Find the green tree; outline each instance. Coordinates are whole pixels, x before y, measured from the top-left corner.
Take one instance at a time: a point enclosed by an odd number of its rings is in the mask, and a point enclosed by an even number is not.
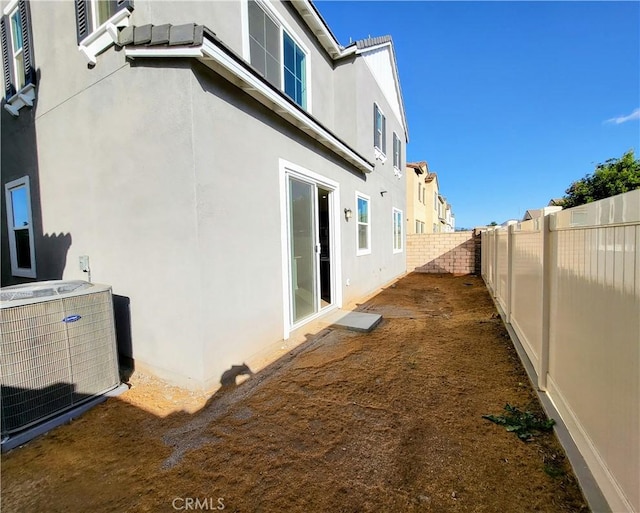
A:
[[[634,150],[630,150],[618,159],[610,159],[603,163],[597,165],[594,172],[575,182],[566,190],[563,200],[563,207],[569,208],[591,202],[640,188],[640,159],[635,159]]]

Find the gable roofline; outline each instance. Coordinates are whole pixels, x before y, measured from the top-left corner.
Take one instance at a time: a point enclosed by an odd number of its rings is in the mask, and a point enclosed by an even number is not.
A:
[[[542,213],[543,213],[544,209],[527,209],[525,213],[522,220],[525,221],[540,217],[541,217]]]
[[[429,172],[425,178],[425,183],[430,183],[435,180],[439,190],[439,183],[438,176],[436,172]]]
[[[366,39],[359,40],[354,43],[358,50],[377,48],[378,47],[384,46],[384,44],[392,42],[391,35],[384,35],[386,36],[370,37]]]
[[[321,45],[334,60],[340,59],[353,54],[358,55],[388,46],[390,50],[396,92],[400,108],[401,117],[400,121],[403,127],[405,138],[405,143],[409,143],[409,134],[404,105],[404,101],[400,85],[397,61],[392,38],[388,35],[358,40],[345,47],[341,45],[320,13],[315,6],[312,0],[291,0],[291,4],[296,10]]]
[[[425,161],[420,161],[418,162],[410,162],[406,163],[406,167],[409,168],[413,169],[417,175],[425,174],[427,177],[429,173],[428,163]]]
[[[352,50],[344,47],[340,44],[324,19],[311,0],[291,0],[291,4],[299,14],[322,46],[333,59],[339,59],[354,52]]]
[[[390,35],[386,35],[357,41],[349,46],[355,48],[356,55],[363,55],[373,51],[388,47],[391,61],[396,93],[398,97],[401,118],[400,121],[404,131],[405,139],[405,143],[409,143],[409,135],[403,96],[400,84],[397,62],[393,41]]]

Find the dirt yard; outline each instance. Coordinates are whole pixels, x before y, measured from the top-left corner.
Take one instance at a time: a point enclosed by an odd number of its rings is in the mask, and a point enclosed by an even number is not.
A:
[[[97,407],[80,418],[2,457],[2,512],[166,512],[221,509],[231,512],[587,512],[587,506],[555,435],[546,433],[525,444],[502,427],[481,418],[485,414],[501,414],[506,403],[541,413],[541,408],[481,279],[468,276],[458,277],[411,274],[358,308],[383,314],[384,322],[368,335],[326,328],[264,370],[237,386],[229,385],[208,398],[167,386],[149,377],[133,374],[130,391]]]

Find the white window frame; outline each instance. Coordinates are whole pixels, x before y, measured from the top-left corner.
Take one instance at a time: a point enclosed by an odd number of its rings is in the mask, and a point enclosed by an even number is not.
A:
[[[281,28],[280,32],[282,56],[281,77],[282,91],[290,98],[294,101],[294,103],[306,111],[307,109],[307,63],[309,55],[297,41],[295,37],[285,30]],[[286,75],[285,77],[286,69],[284,52],[285,50],[285,34],[289,37],[297,48],[301,50],[304,55],[305,68],[304,93],[304,101],[302,105],[287,93],[285,89],[286,85]]]
[[[36,266],[31,202],[30,187],[30,180],[28,176],[23,177],[5,184],[5,190],[7,223],[12,276],[18,277],[36,278]],[[27,231],[28,229],[31,268],[18,268],[17,251],[14,234],[16,227],[13,226],[13,205],[11,192],[22,187],[26,189],[28,222]]]
[[[376,125],[377,125],[377,116],[374,122],[373,130],[374,132],[374,148],[375,158],[382,161],[382,162],[386,161],[386,145],[384,140],[386,137],[386,117],[383,111],[378,103],[374,101],[374,107],[377,113],[381,116],[382,122],[382,131],[380,134],[380,138],[379,145],[377,144],[378,132]]]
[[[285,93],[284,78],[284,34],[285,30],[288,35],[303,52],[305,55],[305,84],[306,96],[305,100],[306,106],[302,109],[311,114],[312,108],[311,52],[287,21],[283,17],[274,6],[271,0],[254,0],[280,29],[280,56],[281,60],[280,67],[280,90]],[[249,21],[248,8],[249,0],[243,0],[241,7],[241,15],[243,22],[242,27],[243,57],[251,65],[250,46]],[[299,105],[292,99],[296,105]]]
[[[399,176],[401,172],[401,142],[398,136],[394,130],[393,135],[393,163],[394,169],[396,176]]]
[[[94,7],[96,0],[90,0],[92,5],[92,11],[91,22],[93,29],[80,43],[78,48],[89,64],[94,65],[97,63],[97,55],[118,41],[118,28],[129,26],[129,18],[132,12],[123,7],[113,15],[105,22],[99,26],[95,26],[96,23],[97,11]]]
[[[404,237],[403,222],[403,211],[399,209],[394,207],[392,210],[392,217],[393,251],[394,254],[403,252],[404,245],[403,242]],[[398,248],[396,245],[396,227],[399,227],[400,233],[400,244]],[[399,219],[399,223],[396,225],[396,217],[400,218]]]
[[[279,169],[281,245],[282,270],[283,311],[283,340],[289,340],[292,331],[333,310],[343,306],[342,288],[338,285],[342,282],[342,242],[339,218],[343,215],[340,206],[340,184],[334,181],[295,163],[279,158]],[[290,240],[288,216],[288,192],[287,185],[290,177],[327,188],[332,194],[330,205],[330,220],[332,237],[330,241],[331,255],[331,261],[334,269],[331,286],[334,291],[334,299],[331,305],[321,309],[316,313],[296,324],[291,324],[289,305],[291,301],[290,294],[290,254]]]
[[[372,250],[371,231],[371,200],[370,196],[364,194],[356,191],[355,196],[355,201],[356,239],[356,256],[361,256],[371,254]],[[358,211],[358,200],[361,199],[367,202],[367,223],[360,223]],[[359,243],[359,229],[360,225],[367,225],[367,247],[363,249],[360,248]]]
[[[7,29],[10,33],[8,38],[10,42],[10,56],[12,61],[11,65],[12,65],[16,82],[15,87],[17,92],[26,86],[26,83],[19,86],[20,81],[25,80],[24,73],[20,77],[18,76],[17,57],[22,53],[23,63],[23,69],[24,67],[24,44],[25,34],[22,33],[22,25],[18,5],[16,2],[16,7],[8,14],[9,26]],[[14,38],[13,23],[13,17],[17,14],[18,16],[18,21],[23,42],[23,44],[19,51],[16,52],[16,42]]]

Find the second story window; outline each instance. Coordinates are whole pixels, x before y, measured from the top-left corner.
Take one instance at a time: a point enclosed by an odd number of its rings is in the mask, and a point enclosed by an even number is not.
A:
[[[101,0],[94,0],[90,3],[92,4],[94,30],[99,27],[106,22],[115,14],[117,9],[116,2]]]
[[[291,34],[284,29],[281,23],[270,14],[255,0],[248,0],[250,59],[251,63],[262,76],[273,85],[284,92],[297,104],[305,110],[307,107],[307,55]]]
[[[384,115],[377,104],[374,103],[374,149],[376,154],[376,158],[384,159],[386,155],[386,119]]]
[[[250,48],[251,64],[272,84],[281,89],[280,72],[280,33],[278,25],[261,9],[255,1],[251,0],[249,3],[249,18]]]
[[[17,8],[11,16],[10,15],[12,49],[11,54],[13,65],[15,71],[16,89],[19,90],[25,85],[24,62],[23,33],[19,10]]]
[[[284,92],[293,99],[297,104],[306,109],[306,73],[305,54],[296,44],[292,38],[286,33],[283,33],[284,51]]]
[[[5,10],[0,23],[3,62],[5,109],[15,116],[19,115],[18,110],[25,105],[32,106],[35,95],[34,89],[35,79],[35,70],[33,66],[30,26],[29,5],[25,0],[10,3]]]
[[[128,18],[133,8],[133,0],[75,0],[77,39],[79,48],[91,66],[96,64],[96,56],[113,44],[117,38],[116,27],[128,26]]]
[[[76,0],[76,11],[78,35],[78,41],[79,43],[87,37],[97,31],[117,14],[125,9],[129,10],[132,9],[132,2],[128,0]]]
[[[396,133],[394,131],[393,136],[393,165],[397,175],[400,172],[402,155],[401,142]]]

